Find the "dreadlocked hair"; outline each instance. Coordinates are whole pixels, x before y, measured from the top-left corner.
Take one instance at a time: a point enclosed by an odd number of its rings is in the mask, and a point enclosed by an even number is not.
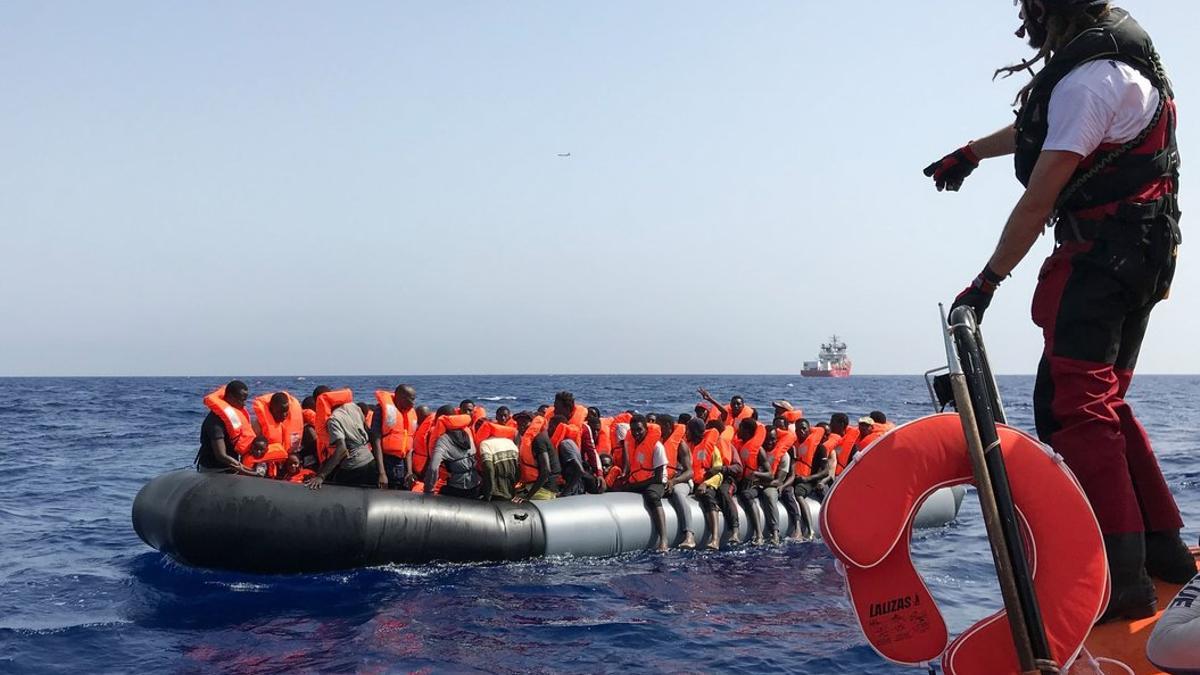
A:
[[[1097,25],[1109,12],[1109,8],[1107,4],[1097,6],[1071,9],[1060,13],[1048,14],[1044,26],[1047,36],[1040,50],[1030,59],[1022,59],[1020,63],[996,69],[993,80],[997,77],[1006,78],[1018,72],[1028,71],[1032,77],[1036,74],[1033,67],[1039,63],[1048,63],[1054,53],[1063,48],[1081,33]],[[1017,94],[1013,102],[1013,106],[1022,106],[1027,102],[1034,85],[1034,79],[1030,80]]]

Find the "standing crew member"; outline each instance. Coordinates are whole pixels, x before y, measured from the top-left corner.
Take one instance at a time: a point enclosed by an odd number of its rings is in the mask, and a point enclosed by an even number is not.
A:
[[[1151,576],[1182,584],[1194,573],[1194,563],[1178,535],[1183,521],[1152,451],[1150,441],[1125,399],[1152,308],[1169,293],[1180,239],[1177,197],[1179,156],[1175,139],[1176,111],[1171,86],[1151,40],[1128,13],[1101,0],[1022,0],[1020,35],[1038,52],[1032,61],[998,71],[1012,74],[1043,60],[1046,64],[1019,93],[1017,122],[953,152],[925,169],[940,189],[957,190],[981,159],[1014,154],[1017,178],[1027,187],[1006,223],[1000,241],[980,275],[955,299],[955,306],[971,306],[981,319],[996,289],[1026,255],[1048,222],[1054,225],[1056,247],[1041,269],[1032,307],[1033,320],[1043,330],[1044,348],[1033,393],[1038,437],[1063,456],[1087,493],[1104,534],[1113,589],[1106,618],[1151,616],[1157,607]]]

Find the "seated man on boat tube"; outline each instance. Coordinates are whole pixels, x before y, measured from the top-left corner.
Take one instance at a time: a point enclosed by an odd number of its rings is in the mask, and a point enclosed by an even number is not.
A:
[[[668,549],[666,530],[666,516],[662,501],[667,489],[667,457],[664,445],[660,442],[661,432],[657,425],[650,427],[644,415],[636,414],[630,419],[628,432],[625,436],[624,442],[628,481],[627,491],[640,493],[651,517],[657,551],[664,552]]]

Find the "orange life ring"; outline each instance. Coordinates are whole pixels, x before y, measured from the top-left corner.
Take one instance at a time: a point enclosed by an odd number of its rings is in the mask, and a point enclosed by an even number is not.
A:
[[[941,656],[943,669],[948,675],[984,672],[1016,673],[1019,669],[1004,609],[975,623],[948,645],[948,629],[936,604],[910,558],[909,543],[914,515],[924,499],[938,489],[974,480],[959,416],[946,413],[923,418],[896,428],[859,454],[831,489],[819,516],[824,540],[844,568],[848,594],[862,631],[874,649],[889,661],[911,665],[925,664]],[[1070,665],[1108,601],[1108,576],[1102,535],[1085,495],[1062,460],[1029,435],[998,424],[999,436],[1046,634],[1054,661]]]

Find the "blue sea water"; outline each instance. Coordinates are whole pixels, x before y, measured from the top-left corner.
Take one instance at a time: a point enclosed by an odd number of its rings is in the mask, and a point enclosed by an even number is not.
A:
[[[196,451],[203,396],[225,378],[0,379],[0,672],[370,672],[749,671],[825,673],[905,672],[882,661],[864,642],[848,609],[831,554],[819,543],[707,553],[637,554],[607,559],[554,559],[508,564],[397,566],[304,576],[258,576],[186,568],[142,544],[130,527],[130,507],[137,490],[153,476],[190,463]],[[554,390],[571,389],[582,402],[615,409],[679,412],[692,408],[696,386],[706,386],[719,397],[741,392],[752,406],[785,397],[818,419],[840,410],[858,416],[878,407],[900,422],[929,413],[930,405],[921,377],[854,377],[847,380],[805,380],[789,376],[497,376],[408,378],[424,403],[455,403],[464,398],[519,409],[549,402]],[[921,567],[954,632],[1000,606],[974,495],[970,494],[956,523],[917,535],[913,545]],[[1130,398],[1154,440],[1164,471],[1184,513],[1191,541],[1200,526],[1200,443],[1200,377],[1148,377],[1136,379]],[[351,387],[366,401],[374,389],[394,387],[395,377],[246,378],[255,393],[287,388],[302,395],[318,383]],[[1014,425],[1032,428],[1031,377],[1005,377],[1000,384]]]

